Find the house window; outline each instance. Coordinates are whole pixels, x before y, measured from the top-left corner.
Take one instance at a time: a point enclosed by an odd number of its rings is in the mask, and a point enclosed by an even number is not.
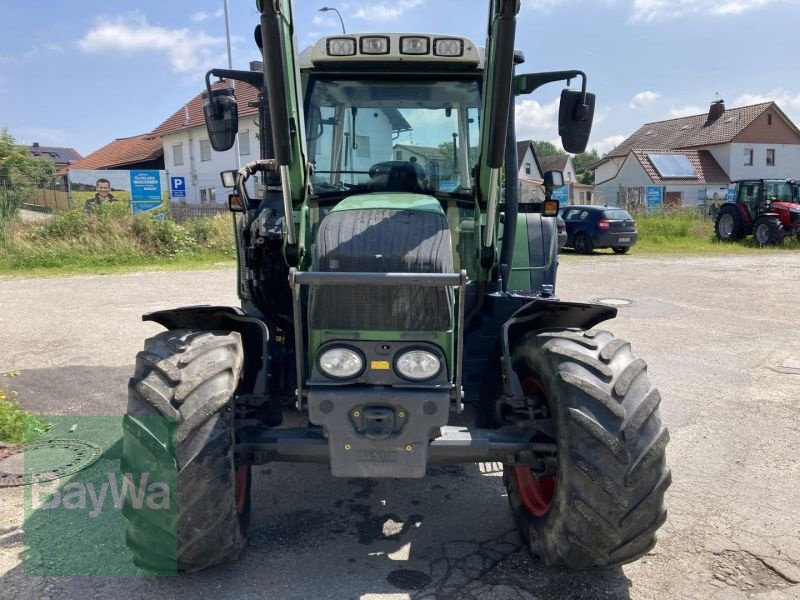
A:
[[[744,151],[744,165],[747,166],[752,166],[753,164],[753,152],[754,152],[752,148],[745,148]]]
[[[768,113],[767,116],[767,124],[768,126],[772,126],[772,119],[773,117],[771,113]]]
[[[213,187],[200,188],[200,200],[201,204],[216,203],[216,189]]]
[[[238,137],[239,145],[239,151],[240,155],[250,155],[250,146],[249,129],[247,130],[243,130],[239,132],[239,139]]]
[[[773,149],[767,149],[766,154],[766,165],[769,166],[774,166],[775,164],[775,150]]]
[[[395,155],[396,160],[402,160],[402,151],[398,150],[396,152],[396,157]]]
[[[175,166],[180,166],[184,164],[182,143],[180,143],[172,146],[173,158],[173,162]]]
[[[200,140],[200,149],[201,161],[211,161],[211,146],[209,140]]]
[[[531,163],[525,163],[525,174],[527,175],[531,175]]]
[[[356,156],[363,158],[370,158],[371,154],[370,147],[370,136],[355,136],[357,148],[356,149]]]

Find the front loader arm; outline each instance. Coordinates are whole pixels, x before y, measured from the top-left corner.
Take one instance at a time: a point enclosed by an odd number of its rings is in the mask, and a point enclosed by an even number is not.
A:
[[[509,111],[512,94],[516,16],[520,9],[520,0],[492,0],[490,4],[489,25],[486,51],[481,130],[481,147],[478,179],[480,207],[486,211],[486,221],[482,236],[481,267],[488,270],[495,261],[495,246],[500,173],[503,163]]]
[[[287,227],[287,258],[296,253],[298,238],[292,212],[306,200],[307,178],[306,145],[301,81],[298,66],[291,0],[258,0],[257,5],[261,13],[261,28],[264,71],[264,85],[269,101],[271,126],[276,160],[280,173]]]

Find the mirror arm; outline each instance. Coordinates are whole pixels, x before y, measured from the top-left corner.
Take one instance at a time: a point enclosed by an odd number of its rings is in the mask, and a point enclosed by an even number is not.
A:
[[[537,89],[542,86],[549,83],[566,80],[568,86],[573,77],[581,77],[582,81],[581,91],[583,95],[584,104],[585,102],[587,83],[587,76],[583,71],[577,70],[568,70],[564,71],[558,71],[538,73],[534,73],[521,76],[525,78],[526,87],[522,90],[518,90],[516,95],[526,94],[530,94]]]

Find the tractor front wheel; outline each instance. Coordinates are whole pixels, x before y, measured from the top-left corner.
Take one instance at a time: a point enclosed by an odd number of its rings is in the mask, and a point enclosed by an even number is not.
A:
[[[782,245],[784,238],[781,222],[778,218],[765,216],[756,220],[753,229],[753,236],[759,246],[776,245]]]
[[[632,355],[630,345],[607,332],[587,332],[566,329],[529,333],[513,352],[513,366],[520,378],[528,407],[527,412],[544,418],[551,432],[549,441],[541,427],[531,429],[532,441],[549,442],[558,450],[549,470],[520,465],[507,465],[504,470],[504,480],[517,526],[530,551],[549,565],[580,569],[618,565],[636,560],[650,550],[656,542],[655,533],[665,520],[664,494],[672,479],[664,458],[669,435],[658,414],[660,395],[648,380],[645,363]]]
[[[245,543],[245,531],[249,520],[251,476],[249,465],[235,465],[234,460],[234,414],[233,399],[243,368],[242,343],[238,332],[173,330],[160,333],[145,341],[144,350],[137,355],[135,372],[129,383],[128,409],[123,424],[122,472],[135,483],[147,475],[150,479],[170,479],[172,510],[143,510],[127,501],[122,510],[127,522],[127,543],[137,567],[156,572],[196,571],[237,558]]]

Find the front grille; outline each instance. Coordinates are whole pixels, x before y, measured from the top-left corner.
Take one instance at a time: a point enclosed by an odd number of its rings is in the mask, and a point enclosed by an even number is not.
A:
[[[448,273],[453,271],[451,238],[445,215],[438,213],[384,209],[335,211],[326,216],[320,225],[314,251],[313,270],[339,272],[383,272]],[[310,326],[315,329],[423,331],[445,331],[452,327],[452,293],[451,289],[413,286],[390,286],[349,285],[345,286],[312,286],[309,309]]]

